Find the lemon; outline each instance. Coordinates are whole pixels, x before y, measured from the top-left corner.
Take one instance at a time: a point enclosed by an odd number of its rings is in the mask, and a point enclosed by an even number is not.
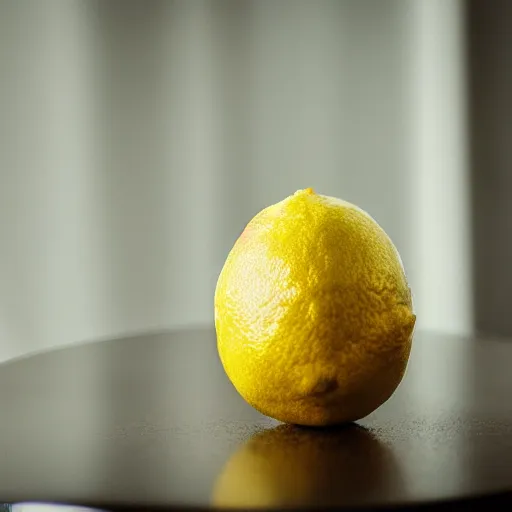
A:
[[[245,400],[263,414],[288,423],[315,426],[338,424],[357,420],[371,413],[391,396],[402,379],[408,360],[415,321],[410,290],[399,254],[387,234],[366,212],[346,201],[318,194],[306,188],[261,211],[250,221],[230,252],[218,279],[215,294],[215,322],[219,355],[228,377]]]

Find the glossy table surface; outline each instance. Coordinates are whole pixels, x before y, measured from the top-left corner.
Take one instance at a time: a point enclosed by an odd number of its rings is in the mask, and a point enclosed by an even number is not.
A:
[[[36,501],[79,504],[109,510],[129,506],[144,510],[155,507],[229,507],[254,508],[383,506],[413,504],[434,504],[496,494],[509,501],[512,485],[512,342],[417,333],[405,379],[391,399],[374,413],[356,425],[326,430],[285,426],[258,413],[244,402],[226,377],[217,355],[215,333],[210,328],[157,333],[79,345],[0,364],[0,503]]]

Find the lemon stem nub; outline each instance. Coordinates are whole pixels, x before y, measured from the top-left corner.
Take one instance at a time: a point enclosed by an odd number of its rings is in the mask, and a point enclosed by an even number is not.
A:
[[[315,192],[313,188],[309,187],[309,188],[298,190],[297,191],[295,194],[296,195],[311,195],[315,194]]]

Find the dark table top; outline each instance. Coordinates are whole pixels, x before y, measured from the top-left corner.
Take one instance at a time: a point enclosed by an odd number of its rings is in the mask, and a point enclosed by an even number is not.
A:
[[[327,506],[433,504],[497,495],[492,499],[510,500],[512,485],[512,342],[423,333],[416,334],[406,377],[392,399],[357,425],[327,430],[285,426],[256,412],[237,394],[224,373],[217,355],[215,336],[211,328],[143,335],[80,345],[28,357],[0,365],[0,502],[41,501],[72,503],[110,509],[131,505],[137,508],[234,506],[245,507]]]

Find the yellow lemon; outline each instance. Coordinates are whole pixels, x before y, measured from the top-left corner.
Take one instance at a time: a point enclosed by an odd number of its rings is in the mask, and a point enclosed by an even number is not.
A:
[[[337,424],[357,420],[369,414],[390,397],[402,379],[408,360],[415,321],[410,290],[399,254],[384,230],[365,212],[350,203],[305,189],[263,210],[251,220],[229,254],[219,277],[215,293],[215,321],[219,355],[226,372],[235,387],[248,403],[264,414],[284,422],[314,426]]]

